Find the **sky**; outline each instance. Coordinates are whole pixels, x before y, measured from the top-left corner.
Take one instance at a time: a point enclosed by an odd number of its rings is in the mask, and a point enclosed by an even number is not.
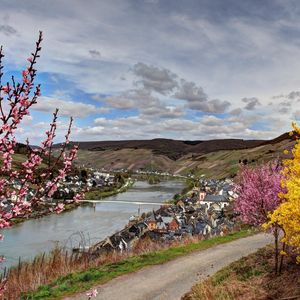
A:
[[[42,95],[17,133],[20,140],[29,139],[31,143],[38,143],[49,126],[52,112],[59,107],[59,117],[57,140],[63,139],[70,115],[75,119],[71,139],[77,141],[167,138],[187,140],[204,140],[220,138],[270,139],[290,130],[292,120],[300,121],[300,5],[299,0],[184,0],[100,0],[0,0],[0,43],[3,47],[5,56],[4,62],[5,80],[9,80],[11,75],[19,76],[26,65],[26,59],[33,50],[40,29],[44,35],[42,54],[37,64],[38,72],[36,82],[42,85]]]

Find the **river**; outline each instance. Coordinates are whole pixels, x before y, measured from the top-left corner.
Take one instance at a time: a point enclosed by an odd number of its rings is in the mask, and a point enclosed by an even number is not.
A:
[[[6,257],[5,263],[1,264],[1,267],[15,265],[18,261],[20,256],[22,261],[31,259],[38,254],[45,252],[49,252],[56,244],[70,248],[74,246],[78,246],[78,243],[84,239],[87,246],[95,243],[123,228],[128,222],[130,216],[137,214],[140,207],[140,213],[158,209],[158,205],[138,205],[129,203],[97,203],[81,206],[75,209],[58,215],[54,214],[37,219],[32,219],[16,225],[10,228],[0,231],[5,236],[4,241],[0,242],[0,253]],[[104,199],[111,201],[146,202],[159,203],[171,198],[184,187],[184,183],[179,181],[164,181],[155,185],[151,185],[146,182],[138,181],[128,191]]]

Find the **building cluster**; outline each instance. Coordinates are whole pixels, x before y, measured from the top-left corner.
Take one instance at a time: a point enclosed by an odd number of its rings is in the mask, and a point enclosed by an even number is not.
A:
[[[117,180],[115,175],[109,174],[96,171],[89,174],[85,174],[80,176],[77,175],[73,176],[66,176],[64,180],[61,181],[58,185],[58,189],[53,196],[54,199],[72,199],[74,195],[82,190],[83,186],[87,186],[90,190],[91,188],[100,189],[106,187],[113,186]]]
[[[131,221],[126,228],[94,246],[97,251],[108,250],[117,250],[121,251],[131,248],[138,238],[148,236],[152,239],[159,241],[166,241],[181,238],[188,235],[197,235],[204,238],[226,234],[234,229],[235,223],[228,215],[232,201],[238,196],[234,191],[234,186],[230,180],[206,180],[202,179],[198,182],[200,187],[196,187],[175,204],[162,206],[156,211],[151,212],[145,219],[137,221]]]
[[[96,189],[100,189],[104,187],[109,187],[115,185],[118,180],[118,178],[113,174],[106,173],[95,171],[88,174],[83,174],[87,176],[79,175],[73,175],[75,176],[68,175],[61,181],[57,185],[58,188],[51,198],[47,199],[48,202],[50,202],[54,199],[72,199],[76,193],[80,192],[83,188],[83,186],[87,186],[90,190],[92,188]],[[17,179],[13,179],[11,183],[13,189],[18,190],[21,188],[21,181]],[[29,190],[26,196],[26,200],[29,201],[35,194],[35,190],[32,186]],[[12,202],[17,201],[17,194],[11,198],[13,199],[8,199],[7,202]]]

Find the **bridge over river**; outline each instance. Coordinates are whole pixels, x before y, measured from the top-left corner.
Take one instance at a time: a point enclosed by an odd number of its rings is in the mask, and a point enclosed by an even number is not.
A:
[[[84,199],[86,200],[81,200],[78,202],[86,202],[95,204],[98,203],[108,203],[119,204],[142,205],[160,206],[163,205],[172,205],[172,204],[164,202],[152,202],[138,201],[134,201],[116,200],[92,200]]]

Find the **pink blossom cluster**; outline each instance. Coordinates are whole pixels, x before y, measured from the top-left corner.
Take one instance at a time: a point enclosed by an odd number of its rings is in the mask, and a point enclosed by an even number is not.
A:
[[[276,161],[270,163],[254,167],[246,166],[241,169],[237,177],[236,191],[239,196],[236,200],[235,205],[235,211],[239,214],[242,221],[248,224],[259,226],[266,222],[269,213],[274,211],[279,205],[281,201],[278,194],[284,191],[281,185],[282,175],[280,163]]]

